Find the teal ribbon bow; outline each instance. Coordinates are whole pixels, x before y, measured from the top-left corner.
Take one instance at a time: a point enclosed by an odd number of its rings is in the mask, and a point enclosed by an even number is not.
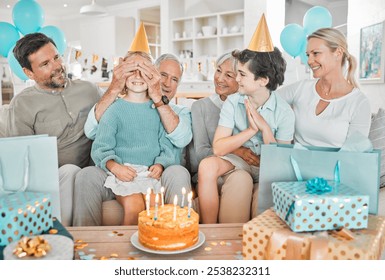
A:
[[[314,194],[321,194],[329,192],[333,189],[332,188],[327,182],[324,178],[316,177],[311,179],[306,182],[306,192]]]

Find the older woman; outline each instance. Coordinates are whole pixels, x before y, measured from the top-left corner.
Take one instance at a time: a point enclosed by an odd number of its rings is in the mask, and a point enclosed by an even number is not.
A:
[[[235,61],[231,53],[226,53],[218,58],[216,62],[216,71],[214,75],[215,94],[197,101],[193,104],[191,108],[194,145],[194,149],[198,163],[205,158],[213,155],[213,149],[212,147],[214,135],[217,127],[222,106],[227,97],[238,91],[238,84],[236,80]],[[217,220],[221,223],[244,222],[250,220],[251,205],[253,190],[253,181],[249,173],[243,170],[238,170],[222,177],[218,180],[220,207]],[[259,166],[259,158],[248,148],[242,147],[233,152],[242,158],[251,165]]]

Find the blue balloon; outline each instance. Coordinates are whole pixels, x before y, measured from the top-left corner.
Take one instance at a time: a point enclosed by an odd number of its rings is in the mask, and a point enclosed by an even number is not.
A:
[[[17,76],[22,80],[24,81],[29,79],[23,70],[19,63],[15,57],[13,53],[13,49],[14,47],[13,45],[9,51],[7,61],[8,59],[8,63],[13,73]]]
[[[63,55],[67,47],[66,40],[64,33],[58,28],[54,26],[46,26],[42,28],[37,32],[43,33],[52,39],[55,43],[59,53],[62,55]]]
[[[300,54],[299,55],[301,62],[306,65],[308,64],[308,58],[306,54],[307,44],[307,40],[305,40],[302,45]]]
[[[22,34],[25,35],[29,33],[33,33],[40,29],[44,23],[44,12],[41,6],[37,2],[28,0],[22,0],[17,2],[14,7],[12,13],[13,21],[15,25]]]
[[[20,37],[20,35],[15,26],[6,22],[0,22],[0,55],[7,57],[9,51],[11,47],[15,45],[17,41]]]
[[[296,24],[289,24],[285,26],[280,35],[280,41],[282,46],[287,53],[293,57],[299,56],[303,42],[306,40],[306,36],[304,30],[300,25]]]
[[[311,8],[305,13],[303,20],[303,26],[306,34],[309,35],[315,31],[321,28],[325,28],[333,26],[332,25],[332,17],[330,11],[325,8],[321,6],[315,6]]]

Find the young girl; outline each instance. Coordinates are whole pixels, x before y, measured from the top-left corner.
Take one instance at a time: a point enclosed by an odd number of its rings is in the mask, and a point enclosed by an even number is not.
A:
[[[250,165],[243,159],[231,152],[242,146],[250,148],[256,155],[260,154],[261,145],[275,142],[284,143],[290,143],[293,137],[294,129],[294,115],[289,105],[273,92],[277,87],[283,83],[286,64],[279,49],[275,48],[273,52],[257,52],[246,49],[240,52],[236,51],[232,54],[237,60],[237,75],[236,79],[239,85],[239,93],[228,96],[221,110],[219,123],[214,136],[213,151],[215,156],[206,158],[200,162],[198,173],[198,188],[201,219],[203,223],[217,223],[219,205],[217,185],[217,178],[222,175],[232,170],[241,169],[245,170],[252,175],[254,182],[258,182],[259,170],[255,165]]]
[[[111,176],[107,178],[106,183],[114,192],[117,200],[122,206],[124,210],[123,226],[137,224],[138,213],[145,209],[145,195],[148,188],[153,186],[152,180],[139,180],[139,170],[143,175],[143,169],[148,169],[148,178],[159,180],[164,169],[170,165],[174,164],[171,142],[165,136],[165,132],[158,113],[148,95],[148,86],[143,77],[143,72],[141,66],[144,62],[153,61],[147,53],[141,52],[129,52],[125,59],[133,60],[137,65],[137,69],[127,78],[122,98],[118,98],[103,115],[100,121],[95,140],[92,146],[91,155],[96,165],[108,172],[112,172]]]

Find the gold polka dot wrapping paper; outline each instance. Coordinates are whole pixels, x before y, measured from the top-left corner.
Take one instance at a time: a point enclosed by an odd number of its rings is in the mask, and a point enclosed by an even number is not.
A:
[[[385,246],[385,217],[369,215],[367,229],[355,229],[349,230],[350,234],[348,235],[336,230],[311,232],[297,233],[293,232],[280,217],[277,216],[273,209],[269,209],[264,212],[243,226],[243,259],[248,260],[287,260],[291,259],[302,260],[314,259],[337,260],[373,260],[380,259]]]
[[[367,227],[369,212],[369,195],[364,195],[348,186],[331,181],[326,181],[331,188],[331,191],[320,194],[309,192],[306,188],[306,181],[295,181],[291,182],[276,182],[272,184],[272,188],[274,209],[279,217],[288,224],[292,231],[297,232],[337,229],[342,227],[350,229],[361,229]]]
[[[30,236],[42,233],[52,227],[53,223],[52,218],[52,209],[50,195],[45,193],[31,192],[20,192],[12,194],[0,198],[0,246],[8,245],[8,244],[25,236]]]

